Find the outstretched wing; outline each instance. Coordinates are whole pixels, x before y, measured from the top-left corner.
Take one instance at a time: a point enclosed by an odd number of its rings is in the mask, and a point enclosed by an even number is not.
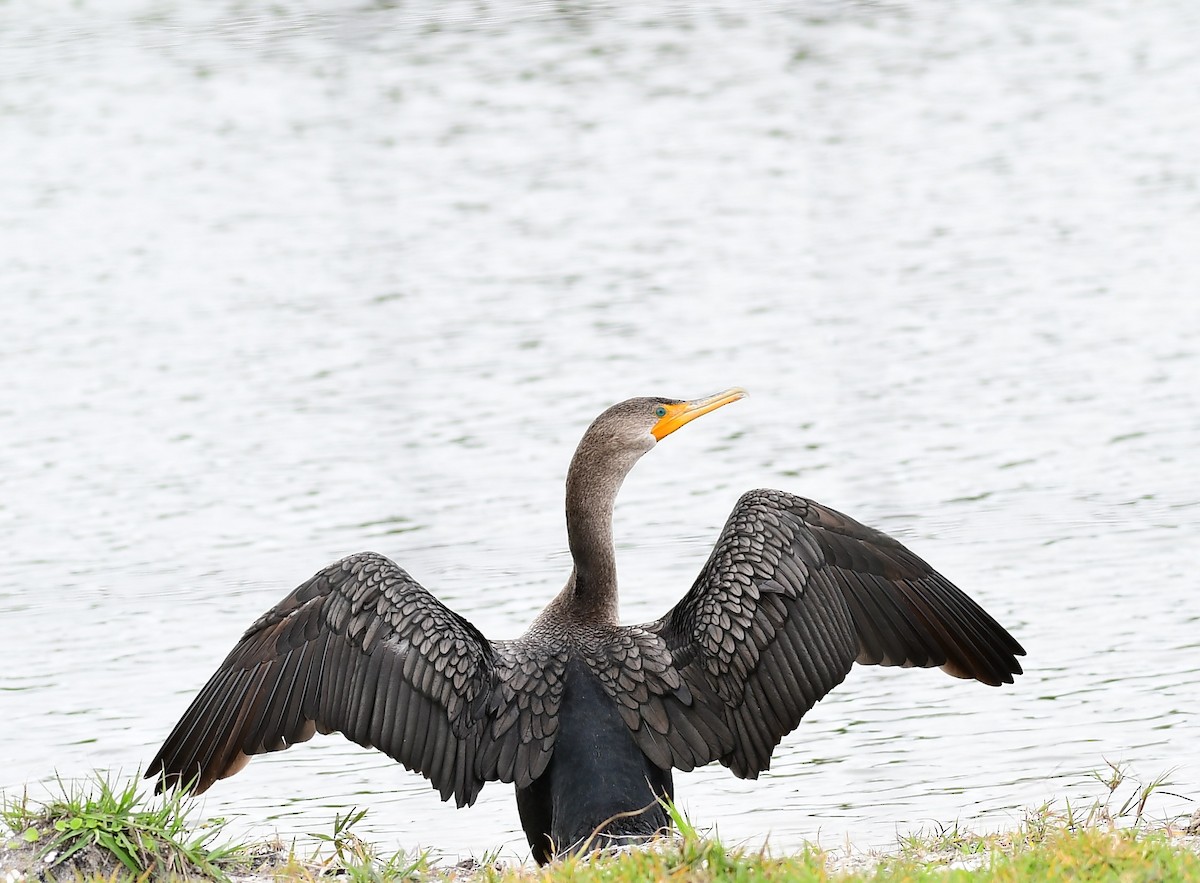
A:
[[[812,706],[843,680],[855,660],[870,664],[929,667],[939,666],[951,674],[993,685],[1010,682],[1022,670],[1015,657],[1025,651],[985,610],[897,541],[818,503],[775,490],[755,490],[740,498],[705,566],[687,595],[661,620],[646,627],[661,636],[692,695],[708,699],[685,706],[692,718],[710,717],[718,707],[733,741],[712,740],[710,760],[719,759],[742,778],[753,778],[769,766],[772,750]]]
[[[253,754],[280,750],[320,733],[339,731],[360,745],[378,748],[410,769],[426,776],[445,800],[453,794],[459,807],[474,802],[485,780],[522,778],[526,773],[512,758],[539,763],[552,746],[553,725],[539,719],[547,713],[541,701],[533,716],[530,691],[506,683],[513,676],[512,650],[505,644],[500,665],[496,648],[473,625],[444,606],[391,560],[373,553],[361,553],[332,564],[301,585],[251,626],[188,708],[146,770],[146,777],[159,776],[158,790],[195,781],[196,794],[241,769]],[[507,723],[518,719],[526,722],[524,728]]]

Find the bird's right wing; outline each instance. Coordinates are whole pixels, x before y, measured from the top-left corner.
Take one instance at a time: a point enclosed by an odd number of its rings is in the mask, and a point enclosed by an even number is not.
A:
[[[717,710],[732,737],[722,744],[713,740],[709,760],[721,759],[738,776],[750,779],[769,766],[772,750],[812,706],[843,680],[854,662],[919,667],[940,666],[953,675],[974,678],[989,684],[1010,683],[1022,670],[1015,657],[1025,650],[980,606],[897,541],[813,501],[772,489],[747,492],[738,502],[710,556],[689,592],[664,618],[645,627],[661,637],[693,700],[672,710],[705,720],[715,731]],[[693,755],[686,763],[705,762]]]
[[[445,800],[454,795],[459,806],[473,803],[486,780],[528,780],[542,771],[552,748],[563,669],[556,659],[534,658],[513,642],[491,644],[472,624],[443,605],[390,559],[371,553],[361,553],[332,564],[301,585],[250,627],[188,708],[146,770],[146,777],[159,776],[158,789],[193,783],[195,794],[239,771],[253,754],[280,750],[320,733],[339,731],[362,746],[377,747],[409,769],[425,775]],[[528,674],[533,668],[545,673],[539,696]]]

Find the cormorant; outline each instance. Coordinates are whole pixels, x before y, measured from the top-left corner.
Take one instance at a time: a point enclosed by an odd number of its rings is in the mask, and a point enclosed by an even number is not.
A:
[[[620,625],[612,523],[613,501],[627,473],[656,443],[690,421],[746,395],[735,388],[695,401],[637,397],[608,408],[587,429],[572,459],[566,482],[566,522],[573,567],[564,587],[519,639],[493,641],[441,603],[390,559],[368,551],[331,563],[252,624],[191,704],[148,767],[146,777],[159,776],[157,789],[191,784],[195,794],[242,769],[252,755],[279,750],[332,730],[382,752],[429,779],[444,800],[471,805],[487,780],[514,783],[522,826],[538,863],[586,846],[646,839],[669,823],[659,798],[673,798],[672,773],[719,760],[741,778],[754,778],[769,766],[773,749],[812,706],[844,679],[854,663],[941,668],[950,674],[996,686],[1021,673],[1021,645],[981,607],[898,541],[815,502],[778,490],[756,489],[741,496],[692,588],[661,619],[641,625]]]

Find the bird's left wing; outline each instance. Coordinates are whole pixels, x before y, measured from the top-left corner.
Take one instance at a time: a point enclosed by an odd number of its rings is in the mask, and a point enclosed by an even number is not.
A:
[[[486,779],[519,777],[511,757],[539,757],[550,750],[527,726],[524,734],[496,718],[529,714],[529,690],[499,689],[512,666],[497,663],[497,650],[472,624],[443,605],[391,560],[370,552],[344,558],[319,572],[253,623],[194,700],[149,765],[146,777],[159,776],[158,789],[192,783],[196,793],[239,771],[253,754],[280,750],[311,738],[314,733],[339,731],[362,746],[375,747],[428,778],[444,799],[454,796],[459,806],[473,803]],[[497,767],[496,755],[509,762]]]

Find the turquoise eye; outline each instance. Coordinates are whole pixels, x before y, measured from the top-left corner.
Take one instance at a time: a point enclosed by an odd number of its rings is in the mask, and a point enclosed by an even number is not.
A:
[[[667,413],[667,409],[663,406],[659,405],[655,410],[655,416],[660,418],[665,417]]]

